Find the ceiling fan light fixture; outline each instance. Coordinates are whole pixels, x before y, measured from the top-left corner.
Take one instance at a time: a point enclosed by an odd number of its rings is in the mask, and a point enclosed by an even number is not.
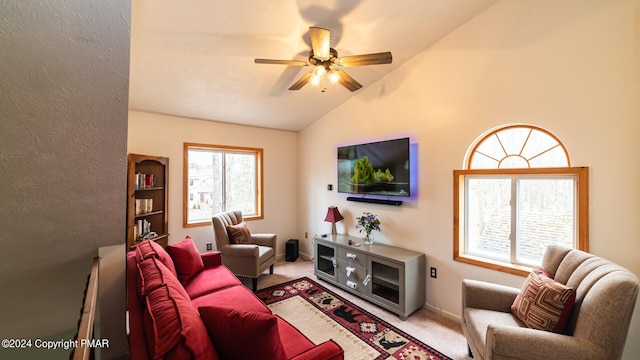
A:
[[[323,76],[313,75],[310,81],[311,85],[316,86],[318,86],[320,84],[322,77]]]
[[[337,71],[332,69],[328,73],[328,77],[331,84],[335,84],[339,82],[340,76]]]
[[[262,64],[278,64],[292,66],[310,66],[314,68],[307,72],[292,85],[288,90],[299,90],[308,83],[317,86],[322,85],[324,93],[327,85],[339,83],[352,92],[362,88],[362,85],[340,68],[382,64],[388,64],[392,63],[392,56],[391,52],[374,53],[361,55],[354,55],[343,57],[338,57],[338,53],[335,49],[330,47],[330,30],[318,27],[309,27],[309,37],[311,44],[311,49],[309,52],[308,61],[292,60],[258,59],[254,59],[255,63]]]

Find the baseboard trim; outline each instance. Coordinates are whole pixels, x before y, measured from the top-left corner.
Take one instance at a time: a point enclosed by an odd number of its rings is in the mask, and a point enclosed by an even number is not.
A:
[[[299,252],[300,257],[307,261],[312,261],[313,259],[313,255],[309,255],[309,254],[303,252]]]
[[[424,307],[428,310],[438,314],[444,317],[457,322],[460,323],[462,322],[461,316],[455,314],[442,309],[433,305],[427,303],[426,302]]]
[[[303,252],[299,252],[299,257],[306,261],[311,261],[313,260],[313,256]],[[286,259],[285,258],[285,253],[276,255],[276,259],[277,261]]]

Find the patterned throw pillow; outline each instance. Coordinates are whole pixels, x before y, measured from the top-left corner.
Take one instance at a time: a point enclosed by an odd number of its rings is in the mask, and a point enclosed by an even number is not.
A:
[[[520,292],[511,307],[511,312],[515,315],[529,327],[535,329],[550,331],[557,333],[562,333],[575,301],[576,294],[573,288],[562,284],[549,277],[549,276],[542,268],[538,267],[533,270],[526,279]]]
[[[226,229],[230,239],[230,242],[236,244],[249,244],[253,243],[250,232],[245,222],[243,221],[238,224],[226,226]]]

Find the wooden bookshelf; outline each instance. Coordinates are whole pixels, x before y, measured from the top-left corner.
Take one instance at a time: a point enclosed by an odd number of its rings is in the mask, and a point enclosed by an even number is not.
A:
[[[135,248],[137,242],[142,241],[148,233],[157,233],[152,239],[164,247],[168,244],[168,169],[169,159],[164,157],[134,154],[128,154],[127,207],[127,244],[129,249]]]

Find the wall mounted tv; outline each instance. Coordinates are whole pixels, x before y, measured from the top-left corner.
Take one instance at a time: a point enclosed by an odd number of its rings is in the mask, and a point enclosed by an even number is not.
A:
[[[339,147],[337,152],[338,174],[338,192],[353,194],[395,196],[410,197],[410,149],[409,138],[398,139],[375,142]]]

